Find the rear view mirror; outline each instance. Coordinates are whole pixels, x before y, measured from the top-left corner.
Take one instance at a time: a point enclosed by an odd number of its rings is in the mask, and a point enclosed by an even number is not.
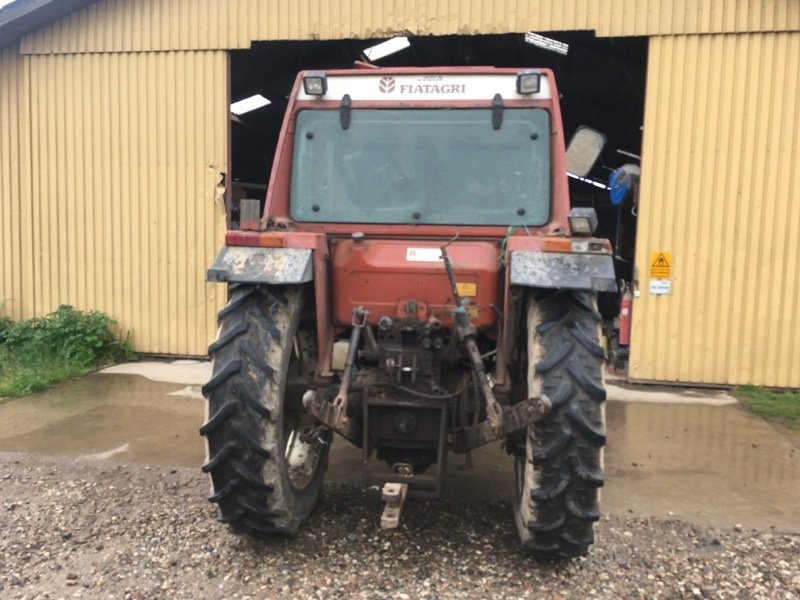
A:
[[[569,143],[566,154],[567,166],[567,171],[572,174],[581,177],[585,177],[589,173],[599,157],[606,143],[606,138],[605,134],[586,126],[582,126],[577,129]]]

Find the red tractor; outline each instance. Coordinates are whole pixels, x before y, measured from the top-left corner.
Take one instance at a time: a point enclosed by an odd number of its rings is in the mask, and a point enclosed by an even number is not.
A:
[[[318,502],[333,431],[362,449],[364,483],[384,486],[383,527],[396,526],[405,495],[435,497],[443,493],[448,452],[461,454],[500,439],[517,466],[514,517],[523,548],[544,559],[584,554],[593,540],[593,522],[598,519],[598,489],[603,483],[601,448],[605,444],[602,371],[603,349],[599,344],[596,293],[616,290],[610,242],[592,237],[597,222],[593,209],[570,208],[564,135],[553,72],[543,69],[521,70],[484,68],[366,69],[301,72],[296,81],[283,123],[265,202],[244,201],[240,228],[231,231],[207,279],[228,283],[229,301],[219,314],[219,337],[210,347],[214,375],[204,388],[209,415],[202,429],[209,455],[203,470],[210,475],[220,519],[237,531],[255,534],[294,534]],[[584,127],[572,140],[569,170],[583,176],[603,148],[602,136]]]

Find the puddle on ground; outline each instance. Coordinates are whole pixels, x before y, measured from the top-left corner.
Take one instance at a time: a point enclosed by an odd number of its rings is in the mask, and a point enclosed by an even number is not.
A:
[[[602,511],[610,514],[667,517],[716,526],[800,531],[800,447],[788,437],[734,405],[680,404],[611,401],[607,402],[608,442],[605,453],[606,485],[603,491]],[[0,451],[41,453],[157,465],[199,467],[205,456],[204,442],[197,432],[205,413],[198,386],[156,382],[137,375],[93,374],[47,391],[0,405]],[[475,498],[510,499],[513,486],[513,462],[498,444],[492,444],[473,453],[474,469],[463,469],[464,457],[452,455],[448,464],[448,495]],[[328,480],[360,484],[360,451],[339,440],[334,444]]]
[[[0,451],[28,452],[72,456],[85,456],[98,459],[106,457],[119,462],[134,462],[182,466],[194,466],[201,463],[205,454],[204,444],[198,433],[204,414],[203,401],[196,398],[168,394],[187,389],[185,385],[160,383],[133,375],[108,375],[95,373],[82,378],[65,382],[49,390],[0,405]]]
[[[646,404],[631,402],[609,402],[607,408],[608,443],[605,454],[607,484],[603,492],[604,507],[621,514],[629,510],[640,516],[672,516],[690,521],[719,526],[741,525],[745,527],[800,531],[800,445],[761,419],[746,412],[737,405],[729,406]]]

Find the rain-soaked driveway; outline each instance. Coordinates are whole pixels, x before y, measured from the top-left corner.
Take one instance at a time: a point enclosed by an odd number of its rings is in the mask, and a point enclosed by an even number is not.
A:
[[[721,392],[689,390],[656,390],[609,385],[607,412],[608,443],[605,454],[607,480],[601,505],[605,513],[618,516],[671,517],[703,525],[800,532],[800,438],[789,436],[741,409],[731,397]],[[204,447],[197,430],[203,419],[204,408],[199,386],[208,376],[208,364],[179,361],[171,365],[155,363],[123,366],[115,371],[143,372],[158,382],[139,374],[99,373],[62,384],[51,390],[0,405],[0,451],[27,452],[152,465],[199,467],[204,457]],[[498,445],[489,445],[474,454],[474,469],[462,469],[463,458],[450,456],[448,494],[504,500],[511,498],[512,462]],[[335,444],[328,480],[339,483],[359,483],[359,453],[340,440]]]

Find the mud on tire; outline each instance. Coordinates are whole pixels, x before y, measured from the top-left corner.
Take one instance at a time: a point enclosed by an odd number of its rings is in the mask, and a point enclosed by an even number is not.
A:
[[[234,530],[254,534],[282,533],[293,534],[308,516],[318,500],[327,463],[328,445],[320,441],[304,445],[296,433],[300,426],[301,412],[290,408],[284,401],[289,377],[302,371],[297,365],[300,346],[307,336],[298,335],[304,296],[303,289],[298,287],[274,287],[232,284],[229,289],[229,303],[219,312],[220,336],[209,348],[213,363],[213,376],[203,389],[207,402],[207,420],[199,431],[207,440],[207,461],[202,468],[211,477],[212,491],[209,500],[218,505],[219,520],[230,523]]]
[[[546,419],[529,428],[524,437],[515,439],[515,467],[517,491],[514,504],[515,521],[523,548],[539,559],[549,560],[584,555],[594,540],[593,523],[599,519],[598,488],[603,485],[602,447],[605,443],[603,402],[606,396],[602,381],[603,350],[598,343],[598,326],[600,319],[594,293],[558,292],[529,296],[527,303],[528,396],[546,394],[552,402],[552,410]]]

